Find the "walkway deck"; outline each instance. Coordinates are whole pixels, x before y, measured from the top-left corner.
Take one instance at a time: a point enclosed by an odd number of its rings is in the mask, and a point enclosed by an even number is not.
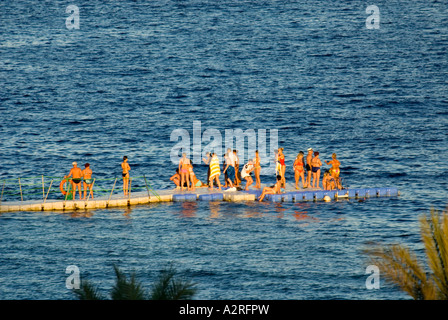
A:
[[[165,190],[156,190],[156,195],[145,192],[132,193],[129,197],[124,198],[123,195],[119,195],[115,194],[110,197],[103,197],[87,200],[47,200],[45,203],[41,200],[10,202],[4,202],[0,203],[0,212],[35,211],[50,211],[54,210],[61,211],[68,210],[66,211],[119,207],[123,207],[146,204],[157,202],[194,201],[228,201],[232,202],[243,201],[255,201],[257,197],[261,194],[261,190],[252,189],[248,191],[228,191],[215,189],[210,191],[207,187],[202,187],[192,191],[181,191],[177,189]],[[316,188],[295,190],[294,185],[287,185],[283,194],[267,195],[263,201],[284,202],[323,201],[325,196],[329,196],[331,200],[343,198],[349,198],[383,197],[398,196],[399,192],[397,188],[390,187],[376,188],[355,188],[331,191],[327,191]]]

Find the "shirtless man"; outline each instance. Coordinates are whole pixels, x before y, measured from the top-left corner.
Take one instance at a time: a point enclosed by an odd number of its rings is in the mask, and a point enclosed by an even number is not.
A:
[[[80,189],[79,190],[79,198],[81,201],[82,192],[81,187],[82,175],[82,171],[81,169],[77,167],[77,163],[75,162],[72,163],[73,166],[69,173],[70,174],[66,177],[72,177],[71,181],[73,193],[73,200],[75,200],[76,192],[76,188]]]
[[[93,195],[92,185],[93,187],[92,171],[89,163],[87,163],[85,164],[85,168],[86,169],[82,170],[83,181],[84,195],[83,200],[86,200],[87,187],[88,188],[90,192],[90,196],[93,200],[94,196]]]
[[[227,178],[226,183],[227,181],[230,186],[230,190],[231,188],[233,191],[234,186],[235,176],[235,160],[234,155],[231,149],[229,147],[227,150],[226,157],[226,165],[224,170],[223,171],[224,175],[227,171]]]
[[[311,164],[313,156],[313,150],[314,149],[310,148],[308,149],[308,153],[306,157],[306,164],[307,178],[307,182],[306,180],[307,187],[310,187],[311,185],[311,179],[312,173]]]
[[[123,162],[121,163],[122,171],[123,183],[123,187],[124,195],[126,196],[128,193],[129,173],[129,172],[131,169],[129,163],[128,165],[128,160],[127,156],[124,156],[123,158]]]
[[[241,182],[241,180],[239,178],[239,158],[237,154],[238,152],[237,150],[233,150],[234,160],[235,160],[235,164],[234,169],[235,167],[235,178],[234,183],[236,187],[239,187]]]

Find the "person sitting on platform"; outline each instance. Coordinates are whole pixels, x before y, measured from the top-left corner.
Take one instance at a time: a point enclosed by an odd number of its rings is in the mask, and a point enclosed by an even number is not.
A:
[[[261,202],[264,198],[266,194],[280,194],[281,192],[282,175],[277,175],[277,182],[271,187],[265,187],[262,192],[258,200]]]
[[[324,173],[322,183],[324,191],[325,190],[334,190],[336,185],[336,181],[335,180],[330,174],[328,170],[327,169]]]
[[[180,177],[179,170],[177,167],[176,172],[172,177],[170,177],[171,182],[172,180],[173,182],[176,186],[176,188],[180,188]]]

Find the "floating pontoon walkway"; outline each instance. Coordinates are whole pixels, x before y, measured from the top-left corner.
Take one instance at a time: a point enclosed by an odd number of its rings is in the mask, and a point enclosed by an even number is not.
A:
[[[143,192],[131,193],[131,196],[125,197],[116,194],[108,197],[100,197],[88,200],[48,200],[5,202],[0,203],[0,212],[35,211],[69,211],[91,209],[98,209],[118,207],[123,207],[160,202],[193,201],[228,201],[232,202],[247,201],[256,201],[261,194],[261,190],[238,191],[228,191],[215,189],[210,190],[206,187],[202,187],[192,191],[182,191],[178,189],[164,190],[160,190],[151,194]],[[293,185],[288,185],[282,194],[266,195],[263,201],[283,202],[322,201],[329,198],[332,200],[339,199],[360,199],[376,197],[389,197],[398,196],[399,192],[397,188],[390,187],[376,188],[354,188],[339,190],[328,191],[320,189],[304,189],[296,190]]]

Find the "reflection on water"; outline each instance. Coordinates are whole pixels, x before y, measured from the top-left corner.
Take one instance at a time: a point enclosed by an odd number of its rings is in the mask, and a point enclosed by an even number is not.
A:
[[[181,216],[184,217],[195,217],[198,209],[198,204],[197,202],[189,201],[185,201],[181,203]]]
[[[64,213],[67,214],[67,213],[73,218],[91,218],[94,214],[94,212],[90,210],[77,210],[73,211]]]
[[[210,218],[215,219],[220,217],[220,208],[221,202],[216,202],[214,201],[209,203],[210,213]]]

